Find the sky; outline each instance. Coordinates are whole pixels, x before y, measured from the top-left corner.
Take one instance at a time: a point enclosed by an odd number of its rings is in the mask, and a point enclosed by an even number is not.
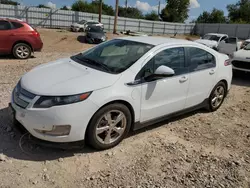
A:
[[[239,0],[190,0],[190,4],[189,21],[190,21],[196,18],[204,11],[211,11],[214,7],[222,10],[226,13],[224,14],[227,15],[226,4],[236,3]],[[49,6],[53,8],[59,8],[63,6],[63,5],[70,6],[76,0],[16,0],[19,2],[24,5],[34,6],[40,4],[44,4]],[[158,7],[158,4],[159,0],[128,0],[128,5],[131,6],[136,7],[142,11],[144,13],[150,12],[153,10],[157,11]],[[104,3],[114,6],[115,4],[115,0],[103,0]],[[164,8],[166,4],[166,0],[160,0],[161,2],[161,8]],[[119,0],[120,5],[124,7],[125,1],[125,0]],[[86,0],[90,2],[92,0]]]

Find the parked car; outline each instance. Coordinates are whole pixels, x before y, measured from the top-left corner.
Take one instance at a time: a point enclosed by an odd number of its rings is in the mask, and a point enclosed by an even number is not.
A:
[[[246,39],[248,40],[243,41],[241,46],[241,50],[242,49],[247,46],[250,42],[250,39]]]
[[[102,28],[104,28],[104,25],[103,24],[98,22],[99,21],[90,20],[86,21],[88,20],[82,20],[77,23],[73,23],[71,26],[71,31],[78,32],[84,32],[88,26],[98,26]]]
[[[86,33],[86,42],[92,44],[98,44],[102,42],[106,41],[106,39],[107,39],[104,31],[103,28],[102,28],[98,26],[89,26],[88,28],[87,26]]]
[[[250,43],[242,49],[236,52],[234,52],[232,59],[232,61],[233,69],[239,71],[250,72]]]
[[[37,51],[41,51],[43,44],[42,40],[41,40],[39,32],[27,23],[23,21],[18,19],[4,18],[0,18],[0,54],[13,54],[16,58],[21,59],[26,59],[30,57],[32,53]]]
[[[221,53],[230,54],[240,49],[241,43],[238,39],[237,37],[229,37],[229,36],[225,34],[213,33],[209,33],[205,35],[202,38],[195,41],[196,42],[203,44],[211,48],[221,52]],[[225,51],[222,50],[226,49],[225,50]]]
[[[215,111],[221,106],[225,97],[231,86],[232,76],[232,67],[227,55],[221,54],[203,45],[193,42],[184,40],[158,37],[126,37],[107,41],[69,58],[60,59],[51,63],[40,65],[24,75],[13,90],[11,102],[14,116],[33,136],[43,140],[54,142],[70,142],[85,140],[96,149],[108,149],[120,143],[131,129],[136,130],[170,117],[200,108],[206,108],[210,111]]]

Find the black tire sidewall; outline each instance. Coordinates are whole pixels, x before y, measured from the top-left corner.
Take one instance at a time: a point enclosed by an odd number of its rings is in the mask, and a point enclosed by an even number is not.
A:
[[[209,111],[213,112],[214,111],[218,110],[223,103],[227,93],[227,89],[225,83],[223,82],[219,82],[213,89],[210,95],[208,103]],[[212,105],[212,99],[214,92],[219,86],[222,86],[224,89],[224,95],[222,101],[218,107],[214,108]]]
[[[31,56],[32,50],[30,46],[24,43],[19,43],[15,45],[13,49],[13,54],[15,58],[20,59],[27,59]],[[28,48],[29,50],[29,55],[25,58],[20,58],[16,53],[17,48],[21,46],[24,46]]]
[[[117,103],[113,103],[115,104],[112,104],[105,106],[95,113],[95,114],[91,120],[86,133],[86,138],[87,144],[91,145],[94,148],[99,150],[103,150],[111,148],[119,144],[127,135],[130,129],[132,122],[132,118],[131,113],[127,106]],[[126,118],[127,122],[126,128],[122,136],[116,141],[110,144],[103,144],[98,141],[96,137],[95,131],[96,129],[97,123],[102,116],[109,111],[111,111],[112,110],[118,110],[123,112]]]

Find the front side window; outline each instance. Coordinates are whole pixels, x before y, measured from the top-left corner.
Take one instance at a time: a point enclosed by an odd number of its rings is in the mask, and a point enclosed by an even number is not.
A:
[[[185,54],[184,49],[183,47],[179,47],[177,48],[172,48],[164,50],[155,55],[142,69],[138,74],[136,77],[136,79],[142,78],[154,73],[157,68],[163,65],[173,69],[175,71],[175,75],[179,75],[187,73],[188,71],[187,67],[185,65]]]
[[[71,57],[73,60],[81,64],[104,71],[116,74],[120,73],[124,71],[132,65],[146,53],[155,46],[152,45],[138,42],[127,40],[118,39],[114,39],[109,41],[108,41],[97,46],[83,53],[81,53]]]
[[[11,29],[11,26],[9,22],[2,20],[0,20],[0,30],[7,30]]]
[[[192,72],[206,69],[215,67],[216,65],[215,57],[213,55],[206,51],[199,48],[192,47],[188,47],[190,48],[187,48],[189,55],[189,71]]]

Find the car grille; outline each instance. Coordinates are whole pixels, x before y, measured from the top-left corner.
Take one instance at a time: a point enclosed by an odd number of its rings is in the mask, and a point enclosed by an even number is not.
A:
[[[32,99],[33,99],[37,96],[35,94],[31,93],[26,90],[22,88],[21,89],[21,85],[20,82],[19,82],[13,92],[13,100],[15,104],[22,108],[26,108],[28,106]]]
[[[103,41],[100,39],[95,38],[94,40],[93,38],[94,42],[95,43],[101,43]]]
[[[241,61],[232,61],[233,66],[237,68],[248,69],[250,69],[250,63]]]

